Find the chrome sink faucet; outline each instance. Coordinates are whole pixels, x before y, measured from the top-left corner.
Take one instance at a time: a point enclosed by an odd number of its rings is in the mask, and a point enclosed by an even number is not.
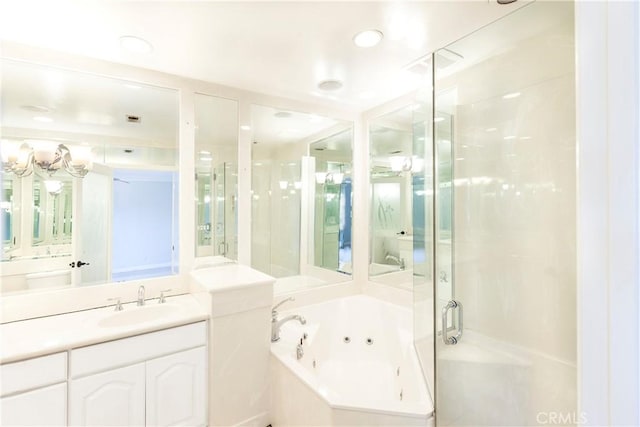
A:
[[[138,295],[137,302],[137,306],[144,306],[145,304],[145,288],[142,284],[138,289]]]
[[[290,315],[278,320],[278,313],[276,309],[283,304],[290,301],[294,301],[296,298],[291,297],[282,301],[277,304],[272,308],[271,329],[271,342],[277,342],[280,338],[279,334],[281,326],[285,323],[291,320],[295,320],[299,321],[302,325],[306,324],[306,319],[299,315]]]

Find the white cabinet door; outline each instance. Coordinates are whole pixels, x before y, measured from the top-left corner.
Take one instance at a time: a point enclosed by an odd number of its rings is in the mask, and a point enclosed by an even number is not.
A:
[[[142,363],[73,380],[69,384],[69,424],[76,426],[145,426],[145,365]]]
[[[31,391],[0,399],[0,424],[4,426],[65,426],[67,421],[66,411],[67,403],[67,385],[64,383]]]
[[[204,346],[149,361],[146,365],[146,394],[147,426],[178,426],[182,425],[195,426],[206,425],[206,387],[207,381],[206,358],[206,350]]]

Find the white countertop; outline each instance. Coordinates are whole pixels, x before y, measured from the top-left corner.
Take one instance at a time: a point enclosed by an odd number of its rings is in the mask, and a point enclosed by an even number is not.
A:
[[[146,333],[208,319],[208,313],[191,294],[166,298],[166,304],[176,305],[176,310],[155,319],[130,325],[109,327],[100,326],[100,321],[110,317],[114,314],[114,306],[14,322],[0,325],[0,363],[6,363],[67,350],[98,343]],[[123,309],[131,311],[139,309],[135,303],[123,304]],[[148,300],[147,305],[158,305],[157,300]]]
[[[191,280],[196,284],[203,287],[210,293],[214,293],[244,288],[251,286],[258,286],[268,284],[274,284],[275,278],[259,271],[246,266],[235,264],[228,265],[222,265],[199,269],[191,272]]]

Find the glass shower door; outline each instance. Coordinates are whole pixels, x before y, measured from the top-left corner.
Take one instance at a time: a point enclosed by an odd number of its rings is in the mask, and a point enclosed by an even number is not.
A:
[[[575,425],[581,418],[576,412],[576,250],[575,214],[576,158],[573,23],[573,7],[571,2],[534,2],[434,54],[434,132],[435,254],[434,270],[435,404],[437,425],[474,426]]]

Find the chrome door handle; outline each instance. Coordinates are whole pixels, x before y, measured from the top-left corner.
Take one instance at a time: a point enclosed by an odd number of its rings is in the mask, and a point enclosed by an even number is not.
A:
[[[455,300],[450,300],[447,304],[442,310],[442,335],[443,341],[445,345],[453,345],[457,344],[462,335],[463,327],[463,307],[461,303]],[[448,325],[448,313],[450,309],[457,309],[458,317],[457,328],[458,328],[455,336],[451,337],[448,336],[447,323]]]

